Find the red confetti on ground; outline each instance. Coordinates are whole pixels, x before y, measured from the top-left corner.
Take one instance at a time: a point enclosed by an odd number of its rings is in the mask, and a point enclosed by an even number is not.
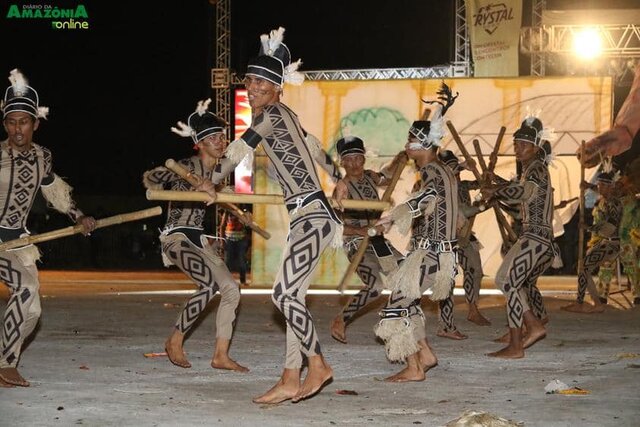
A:
[[[144,357],[147,358],[162,357],[166,357],[168,353],[164,352],[156,352],[154,353],[144,353]]]
[[[358,393],[356,391],[352,390],[346,390],[338,389],[340,390],[336,390],[336,394],[341,395],[358,395]]]

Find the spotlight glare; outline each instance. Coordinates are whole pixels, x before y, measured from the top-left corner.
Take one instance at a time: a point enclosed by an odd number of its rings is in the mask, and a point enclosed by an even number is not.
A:
[[[574,34],[573,45],[573,50],[577,56],[583,59],[589,60],[599,56],[602,52],[602,40],[598,30],[595,28],[586,28]]]

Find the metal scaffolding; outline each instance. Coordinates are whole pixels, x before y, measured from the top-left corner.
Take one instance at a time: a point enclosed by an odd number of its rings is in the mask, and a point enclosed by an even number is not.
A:
[[[521,29],[521,52],[528,54],[539,54],[543,55],[548,53],[561,54],[572,54],[574,36],[586,27],[578,25],[551,25],[553,26],[528,27]],[[640,58],[640,26],[632,24],[626,25],[602,25],[588,26],[599,33],[603,42],[602,49],[602,55],[611,58]]]
[[[470,76],[473,74],[471,68],[471,58],[469,33],[467,23],[465,0],[455,0],[455,14],[454,18],[455,34],[454,58],[452,64],[457,70],[456,76],[458,74],[464,76]]]
[[[211,86],[214,92],[213,98],[215,98],[216,114],[230,123],[232,118],[231,103],[231,87],[230,64],[230,0],[209,0],[215,9],[215,55],[214,66],[216,67],[211,69]]]
[[[465,0],[455,0],[455,52],[451,64],[422,68],[372,69],[346,70],[330,70],[308,71],[304,72],[306,79],[313,81],[363,80],[416,79],[459,77],[469,76],[471,71],[470,60],[470,47],[466,22]],[[228,122],[232,121],[232,86],[239,83],[238,77],[230,72],[230,21],[231,17],[230,6],[231,0],[209,0],[215,10],[215,64],[211,71],[211,86],[213,90],[217,114]]]
[[[549,64],[567,64],[574,62],[573,42],[576,35],[586,27],[581,25],[542,25],[542,15],[546,7],[546,0],[532,0],[532,13],[531,26],[522,28],[520,35],[520,52],[531,56],[531,65],[530,72],[532,76],[545,76]],[[625,62],[635,63],[640,57],[640,26],[633,24],[626,25],[592,25],[588,26],[600,34],[603,43],[602,47],[601,58],[609,60],[609,62],[601,62],[600,68],[594,67],[595,72],[599,74],[610,74],[619,77],[624,75]]]
[[[544,76],[546,71],[546,57],[544,52],[531,52],[530,76]],[[546,0],[532,0],[531,28],[542,28],[542,16],[543,12],[546,8]],[[521,47],[522,45],[522,30],[521,32]]]
[[[368,69],[346,70],[330,70],[308,71],[304,72],[306,80],[316,81],[325,80],[331,81],[342,80],[374,80],[397,79],[411,79],[440,78],[452,76],[453,71],[452,66],[444,65],[425,68],[409,68],[387,69]]]

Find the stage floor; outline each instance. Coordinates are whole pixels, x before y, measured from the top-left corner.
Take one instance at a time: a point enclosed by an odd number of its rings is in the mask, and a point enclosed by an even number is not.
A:
[[[391,385],[379,380],[399,370],[401,365],[389,363],[372,330],[384,297],[347,329],[349,344],[341,344],[330,338],[328,325],[348,297],[328,294],[310,295],[306,298],[317,325],[325,356],[335,371],[334,381],[310,401],[267,406],[251,404],[251,398],[271,388],[281,373],[285,340],[282,317],[265,294],[252,294],[256,286],[244,287],[231,354],[238,362],[252,368],[247,375],[211,369],[209,365],[215,337],[215,312],[219,300],[217,296],[184,345],[193,366],[190,370],[175,367],[165,357],[145,358],[144,353],[163,352],[163,344],[181,307],[193,287],[180,273],[41,272],[43,317],[34,339],[24,351],[19,371],[32,382],[31,388],[0,388],[0,425],[180,426],[211,425],[237,426],[366,425],[404,426],[411,425],[443,426],[467,410],[485,411],[530,426],[637,426],[640,415],[640,313],[637,307],[629,308],[622,295],[601,315],[570,314],[559,309],[574,297],[575,278],[544,277],[541,284],[550,318],[547,338],[527,350],[525,359],[507,361],[484,356],[500,347],[491,340],[507,330],[502,295],[482,295],[481,308],[493,325],[482,328],[466,321],[467,308],[463,297],[456,297],[455,319],[459,329],[470,336],[467,340],[455,341],[435,336],[437,325],[437,307],[427,300],[424,305],[429,339],[439,359],[439,365],[428,372],[426,382]],[[591,392],[587,395],[545,395],[544,387],[555,379]],[[5,287],[0,285],[0,311],[4,311],[7,293]],[[339,394],[339,389],[353,391],[357,395]]]

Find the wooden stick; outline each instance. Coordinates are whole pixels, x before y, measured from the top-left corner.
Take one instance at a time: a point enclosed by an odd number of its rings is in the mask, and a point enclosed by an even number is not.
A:
[[[512,236],[515,242],[516,237],[510,226],[502,214],[499,206],[496,202],[494,205],[494,211],[499,229],[504,242],[506,242],[510,235]],[[492,173],[494,171],[497,164],[498,155],[500,148],[507,127],[502,126],[499,131],[494,147],[489,157],[489,164],[487,167],[488,171]],[[503,227],[503,223],[507,224],[511,234]],[[485,177],[485,182],[491,178],[487,177],[489,176]]]
[[[451,121],[445,121],[456,143],[462,154],[469,166],[469,168],[478,182],[482,182],[482,177],[474,163],[470,155],[456,130]]]
[[[369,243],[370,238],[368,233],[361,241],[355,254],[351,261],[347,270],[343,276],[338,288],[339,292],[343,295],[347,282],[352,274],[356,272],[357,268],[365,254]],[[382,201],[388,202],[402,173],[407,162],[407,158],[405,155],[403,164],[397,166],[393,174],[390,182],[386,188],[381,198]]]
[[[486,181],[487,177],[486,174],[488,170],[488,166],[485,162],[478,139],[474,139],[473,144],[476,155],[478,159],[478,163],[480,166],[482,173],[483,177],[483,181]]]
[[[478,182],[482,182],[482,177],[475,166],[470,155],[451,121],[447,121],[446,123],[455,141],[468,164],[470,165],[471,171]],[[502,227],[506,233],[503,236],[503,241],[505,242],[518,240],[510,225],[499,208],[496,201],[492,201],[488,205],[493,208],[499,227]]]
[[[489,161],[488,170],[492,173],[495,169],[496,165],[500,147],[507,127],[501,126],[500,130],[493,149],[489,157]]]
[[[282,195],[274,194],[249,194],[229,193],[219,192],[214,203],[279,204],[284,204],[284,199]],[[194,191],[153,190],[152,190],[146,190],[146,199],[151,200],[178,201],[209,202],[210,197],[206,192]],[[366,200],[354,200],[346,199],[342,201],[342,206],[347,209],[362,210],[383,210],[387,209],[391,206],[390,202]],[[339,206],[333,199],[327,198],[334,208]]]
[[[165,163],[165,167],[172,171],[185,180],[194,187],[199,184],[199,177],[190,173],[190,172],[181,165],[172,159],[167,159]],[[231,203],[223,203],[222,207],[228,210],[232,214],[243,221],[246,220],[244,212],[237,206]],[[247,225],[254,231],[265,239],[269,239],[271,237],[270,233],[263,229],[254,221],[250,221]]]
[[[82,225],[76,225],[39,234],[24,237],[0,243],[0,251],[4,251],[22,246],[28,245],[56,239],[80,233],[85,229]],[[162,207],[156,207],[124,214],[120,214],[102,219],[96,221],[96,229],[102,228],[114,225],[146,218],[162,214]]]
[[[578,260],[577,273],[579,274],[583,272],[584,264],[584,248],[585,226],[585,191],[583,187],[583,183],[585,178],[585,165],[580,161],[580,184],[579,207],[579,225],[578,248]],[[584,158],[585,143],[584,139],[581,143],[580,159]]]

